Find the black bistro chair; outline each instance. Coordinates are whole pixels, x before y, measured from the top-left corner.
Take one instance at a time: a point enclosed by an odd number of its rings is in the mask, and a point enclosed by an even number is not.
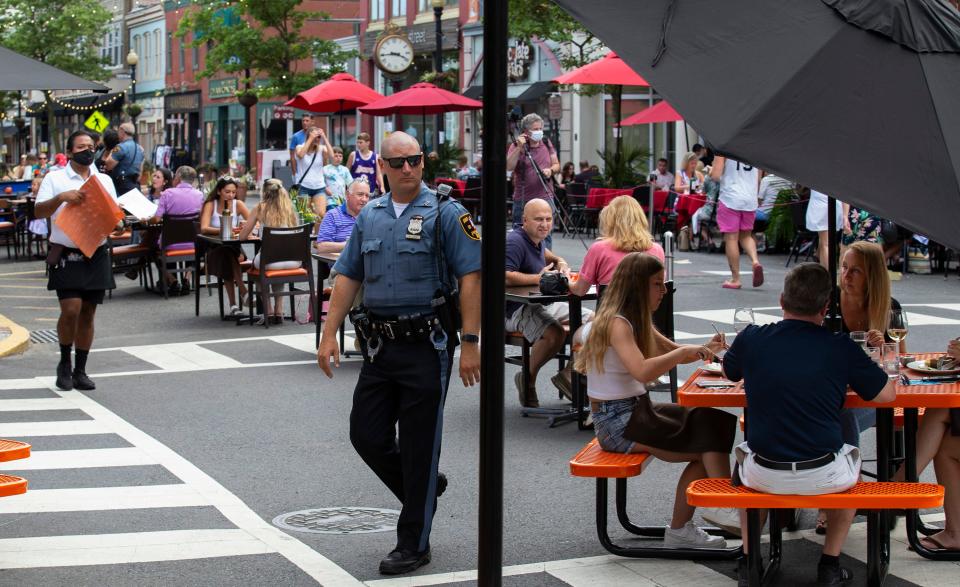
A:
[[[247,273],[249,317],[253,323],[253,300],[255,294],[259,295],[261,304],[264,309],[264,327],[269,327],[270,317],[266,315],[268,295],[283,295],[291,298],[291,315],[296,318],[295,311],[294,296],[308,294],[312,303],[315,299],[315,291],[311,253],[311,240],[312,222],[297,226],[285,228],[262,227],[260,255],[260,269],[251,267]],[[300,267],[288,269],[263,269],[272,263],[284,261],[300,261]],[[270,285],[287,284],[287,291],[271,292]],[[295,286],[305,282],[309,289],[302,289]]]
[[[161,231],[161,247],[157,254],[160,273],[160,287],[165,299],[169,297],[169,290],[168,277],[171,273],[174,277],[190,272],[197,258],[195,246],[196,236],[195,222],[199,216],[192,214],[190,215],[164,215]]]

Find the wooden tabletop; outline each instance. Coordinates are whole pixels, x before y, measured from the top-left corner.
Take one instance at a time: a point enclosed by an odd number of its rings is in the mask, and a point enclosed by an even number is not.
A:
[[[335,252],[327,253],[319,253],[315,251],[311,251],[311,255],[314,259],[331,264],[336,263],[340,256],[340,253]]]
[[[852,390],[848,390],[845,407],[924,408],[960,408],[960,381],[929,385],[907,385],[897,384],[897,398],[891,403],[879,403],[865,401]],[[722,376],[698,369],[684,384],[678,391],[678,404],[690,407],[746,407],[746,399],[742,381],[725,388],[707,388],[698,386],[698,382],[717,381],[723,380]],[[928,353],[917,355],[918,360],[939,356],[943,353]],[[921,377],[923,373],[907,369],[906,372],[912,377]]]

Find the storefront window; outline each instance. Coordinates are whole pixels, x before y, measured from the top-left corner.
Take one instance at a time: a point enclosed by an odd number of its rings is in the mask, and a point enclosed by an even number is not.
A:
[[[406,16],[406,0],[392,0],[391,11],[391,17]]]
[[[385,16],[385,0],[370,0],[370,20],[373,21],[382,20]]]

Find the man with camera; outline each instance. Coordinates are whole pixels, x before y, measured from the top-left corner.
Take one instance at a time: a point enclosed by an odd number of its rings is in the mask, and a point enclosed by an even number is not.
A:
[[[528,201],[522,211],[522,225],[507,234],[505,262],[505,277],[507,287],[518,286],[539,286],[545,273],[554,271],[569,279],[569,266],[566,261],[549,250],[545,241],[552,229],[553,221],[552,209],[547,201],[538,198]],[[507,302],[505,308],[506,318],[505,329],[509,332],[520,332],[532,345],[526,387],[522,371],[515,374],[515,380],[521,406],[529,408],[539,407],[535,384],[539,370],[563,348],[566,336],[563,325],[569,318],[569,308],[567,303],[559,302],[546,305]],[[550,380],[568,399],[572,399],[569,371],[560,371]]]
[[[513,228],[519,228],[523,222],[523,213],[525,204],[536,198],[544,200],[555,212],[553,181],[553,176],[560,173],[561,167],[555,150],[549,140],[544,137],[543,120],[539,115],[533,113],[525,115],[520,122],[521,133],[509,147],[506,162],[507,171],[512,172],[513,190]],[[552,245],[552,235],[548,232],[545,243],[549,249]]]

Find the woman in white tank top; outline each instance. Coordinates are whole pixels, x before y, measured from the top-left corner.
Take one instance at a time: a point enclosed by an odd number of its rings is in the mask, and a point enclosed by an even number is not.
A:
[[[696,509],[686,504],[685,489],[692,481],[706,477],[730,477],[729,455],[735,438],[737,418],[731,414],[711,408],[686,408],[674,404],[652,403],[643,382],[655,380],[679,364],[708,359],[725,347],[719,334],[704,345],[678,345],[656,331],[651,317],[666,292],[663,266],[657,258],[641,253],[631,253],[621,260],[603,296],[593,321],[580,332],[585,344],[576,356],[575,369],[588,375],[588,392],[596,435],[602,448],[607,451],[629,453],[646,452],[664,461],[688,463],[678,482],[672,520],[664,535],[664,546],[679,547],[725,548],[724,538],[707,534],[690,522]],[[721,513],[726,526],[733,526],[738,518],[734,510]]]

